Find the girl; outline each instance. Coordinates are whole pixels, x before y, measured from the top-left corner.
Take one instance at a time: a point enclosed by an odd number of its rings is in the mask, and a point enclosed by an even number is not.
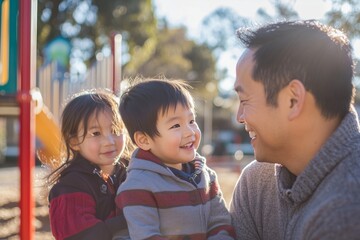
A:
[[[127,225],[123,215],[115,216],[116,209],[114,200],[117,188],[125,179],[127,162],[130,152],[127,147],[128,138],[125,134],[125,128],[118,112],[118,104],[115,95],[107,91],[99,90],[86,91],[76,95],[66,106],[62,114],[61,131],[65,150],[64,162],[48,176],[48,183],[51,187],[49,194],[49,214],[52,233],[56,239],[111,239],[114,234],[120,230],[127,231]]]

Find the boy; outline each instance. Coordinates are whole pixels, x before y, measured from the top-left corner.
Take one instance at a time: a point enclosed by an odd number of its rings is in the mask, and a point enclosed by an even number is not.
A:
[[[233,239],[234,233],[229,214],[221,191],[218,184],[216,173],[206,166],[205,159],[196,152],[201,140],[201,133],[195,120],[194,101],[188,90],[190,86],[179,80],[147,80],[130,87],[122,96],[119,109],[122,118],[132,140],[139,147],[134,153],[129,164],[127,180],[120,186],[116,200],[117,206],[124,214],[128,224],[131,239]]]

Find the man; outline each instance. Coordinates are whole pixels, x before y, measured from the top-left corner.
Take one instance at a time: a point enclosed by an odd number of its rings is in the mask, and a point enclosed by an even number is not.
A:
[[[250,136],[256,159],[244,169],[236,186],[230,208],[231,215],[238,239],[304,239],[360,239],[360,134],[358,118],[353,106],[354,90],[352,83],[354,62],[352,58],[349,40],[342,32],[314,21],[298,21],[296,22],[281,22],[267,25],[256,30],[238,30],[238,37],[247,48],[236,65],[236,80],[234,87],[240,100],[237,116],[238,121],[244,125]]]

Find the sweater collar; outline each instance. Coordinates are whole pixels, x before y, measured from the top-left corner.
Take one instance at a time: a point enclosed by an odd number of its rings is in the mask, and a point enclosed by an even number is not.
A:
[[[134,151],[133,155],[132,160],[130,163],[128,170],[136,168],[149,170],[157,172],[162,173],[162,174],[172,172],[172,170],[162,162],[159,158],[149,151],[141,150],[143,149],[138,148],[138,149]],[[194,169],[189,174],[194,178],[200,174],[203,170],[205,166],[206,159],[197,153],[195,159],[188,163],[186,164],[190,164],[189,169]],[[159,165],[163,167],[159,169],[157,166],[159,166]],[[162,169],[167,169],[164,171],[160,169]]]
[[[139,148],[138,150],[134,152],[134,157],[137,158],[144,160],[150,161],[155,163],[161,165],[165,166],[159,158],[154,155],[154,154],[149,151],[146,151]]]
[[[355,110],[353,110],[347,114],[339,126],[312,160],[300,175],[296,177],[284,167],[278,164],[275,167],[280,194],[286,199],[296,203],[300,203],[306,201],[313,193],[327,175],[331,173],[334,168],[348,155],[351,153],[352,143],[356,138],[359,139],[360,135],[358,115]]]
[[[81,172],[85,174],[94,174],[100,177],[101,177],[100,174],[101,170],[97,165],[93,164],[84,158],[82,155],[78,154],[72,161],[71,159],[71,164],[66,168],[64,170],[60,175],[64,176],[69,173],[74,172]],[[111,176],[113,177],[121,179],[125,178],[126,173],[126,169],[127,163],[125,159],[120,159],[115,165],[114,174]]]

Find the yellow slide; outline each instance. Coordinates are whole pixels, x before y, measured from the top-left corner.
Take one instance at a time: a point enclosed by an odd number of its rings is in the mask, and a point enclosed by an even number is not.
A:
[[[42,144],[42,148],[37,150],[37,153],[41,162],[51,167],[52,168],[57,165],[56,162],[60,160],[61,136],[60,129],[53,116],[46,106],[43,106],[40,111],[36,114],[36,137],[40,140]]]

